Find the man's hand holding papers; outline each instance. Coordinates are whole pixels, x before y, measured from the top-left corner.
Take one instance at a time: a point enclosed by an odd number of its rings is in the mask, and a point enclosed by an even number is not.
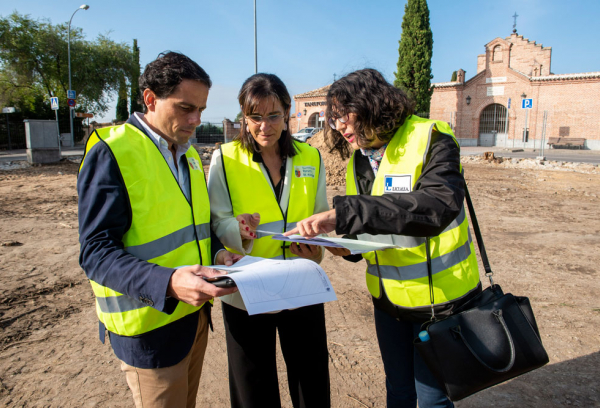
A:
[[[300,307],[337,300],[335,293],[327,275],[317,263],[303,258],[295,258],[287,260],[268,259],[246,256],[232,266],[213,266],[214,268],[228,272],[228,277],[235,281],[247,310],[250,315]]]

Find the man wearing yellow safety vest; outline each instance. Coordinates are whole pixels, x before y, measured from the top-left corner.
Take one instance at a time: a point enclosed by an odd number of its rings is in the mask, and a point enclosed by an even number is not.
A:
[[[389,84],[378,71],[365,69],[351,73],[332,84],[327,95],[327,115],[326,142],[344,157],[351,156],[347,169],[346,196],[333,197],[334,209],[308,218],[297,223],[297,228],[285,234],[297,233],[309,237],[332,231],[366,240],[395,244],[397,248],[363,254],[367,264],[366,283],[373,300],[375,326],[386,375],[387,407],[416,407],[417,401],[420,408],[453,406],[412,345],[422,323],[431,318],[432,309],[438,317],[446,315],[481,291],[476,257],[463,204],[465,192],[458,144],[449,125],[445,122],[423,119],[413,115],[414,104],[403,91]],[[329,249],[333,253],[355,262],[359,260],[345,249]],[[428,258],[431,258],[432,291],[429,284]]]
[[[211,80],[200,66],[182,54],[170,52],[161,55],[147,66],[139,80],[144,113],[134,113],[124,125],[96,130],[88,139],[77,182],[79,198],[80,263],[90,281],[95,296],[102,343],[107,329],[112,347],[119,360],[137,407],[194,407],[207,341],[212,297],[233,293],[237,288],[223,289],[206,282],[204,278],[222,274],[206,265],[235,263],[241,256],[228,253],[210,230],[210,205],[201,160],[189,140],[194,135],[207,101]]]

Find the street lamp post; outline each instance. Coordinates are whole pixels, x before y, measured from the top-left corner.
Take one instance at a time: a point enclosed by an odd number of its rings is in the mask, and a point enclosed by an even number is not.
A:
[[[255,74],[257,74],[258,73],[257,68],[257,11],[256,0],[254,0],[254,39],[255,65]]]
[[[89,9],[89,5],[83,4],[73,13],[69,21],[68,28],[68,70],[69,92],[71,89],[71,72],[70,51],[70,28],[72,20],[76,12],[82,9],[85,10]],[[74,145],[74,140],[73,119],[73,115],[74,107],[69,106],[69,110],[70,124],[71,145]]]

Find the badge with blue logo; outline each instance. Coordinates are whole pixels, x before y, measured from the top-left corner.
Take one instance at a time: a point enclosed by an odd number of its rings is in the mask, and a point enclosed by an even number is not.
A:
[[[199,161],[195,158],[191,157],[188,157],[188,162],[192,170],[200,170],[201,168]]]
[[[406,193],[411,192],[412,188],[412,175],[408,174],[404,175],[386,175],[384,178],[385,182],[384,187],[384,193]]]

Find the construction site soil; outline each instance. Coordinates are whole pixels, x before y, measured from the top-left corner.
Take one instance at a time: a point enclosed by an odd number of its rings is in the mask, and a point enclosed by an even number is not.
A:
[[[596,166],[566,168],[547,164],[463,158],[465,173],[477,212],[496,281],[508,292],[529,297],[535,311],[543,342],[551,360],[547,366],[458,402],[456,407],[527,407],[600,406],[600,281],[598,274],[600,259],[600,221],[598,214],[600,191],[600,176]],[[64,161],[59,164],[39,166],[16,166],[14,170],[0,170],[0,405],[10,407],[132,407],[133,402],[124,377],[109,344],[100,344],[92,290],[78,264],[79,255],[76,181],[77,163]],[[372,304],[365,285],[364,262],[353,264],[327,254],[322,264],[337,293],[338,301],[325,304],[327,325],[333,407],[385,407],[385,380],[374,329]],[[224,331],[219,300],[215,300],[213,315],[215,332],[211,332],[197,402],[202,407],[229,407],[228,377]],[[322,149],[330,175],[329,198],[343,193],[343,163]],[[291,407],[286,381],[285,365],[278,350],[278,366],[283,407]]]

